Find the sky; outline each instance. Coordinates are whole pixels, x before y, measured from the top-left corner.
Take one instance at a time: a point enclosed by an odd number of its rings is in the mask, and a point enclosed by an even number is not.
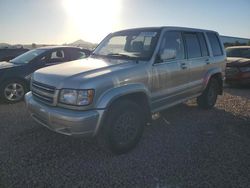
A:
[[[232,36],[237,37],[250,38],[250,0],[0,0],[0,43],[21,44],[41,43],[46,44],[60,44],[73,42],[79,39],[91,42],[98,43],[108,34],[121,29],[152,26],[177,26],[207,29],[218,31],[222,35]]]

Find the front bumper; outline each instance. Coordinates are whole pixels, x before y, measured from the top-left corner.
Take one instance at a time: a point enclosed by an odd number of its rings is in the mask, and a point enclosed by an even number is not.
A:
[[[104,112],[104,110],[99,110],[79,111],[69,110],[67,109],[55,107],[45,105],[33,99],[31,91],[25,95],[26,106],[32,117],[35,121],[52,130],[59,133],[72,136],[76,135],[91,136],[91,137],[96,135],[99,129]]]

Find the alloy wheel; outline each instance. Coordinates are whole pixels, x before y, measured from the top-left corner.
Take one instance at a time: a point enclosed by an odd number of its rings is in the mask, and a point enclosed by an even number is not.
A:
[[[24,89],[23,85],[22,85],[18,83],[11,83],[7,85],[4,90],[4,95],[6,99],[13,102],[18,101],[23,97],[24,93]]]

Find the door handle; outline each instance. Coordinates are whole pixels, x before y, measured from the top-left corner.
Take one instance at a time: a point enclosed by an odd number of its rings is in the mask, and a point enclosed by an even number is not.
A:
[[[205,60],[206,64],[210,64],[210,63],[209,59],[207,59]]]
[[[187,64],[185,63],[181,63],[181,68],[183,69],[187,69]]]

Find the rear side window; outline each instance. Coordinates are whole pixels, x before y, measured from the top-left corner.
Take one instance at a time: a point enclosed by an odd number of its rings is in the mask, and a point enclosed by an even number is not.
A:
[[[207,34],[212,50],[214,56],[218,56],[223,55],[223,53],[221,45],[219,41],[219,39],[216,33],[210,32],[207,33]]]
[[[199,39],[201,49],[202,55],[203,56],[209,56],[209,54],[205,38],[203,33],[198,33],[197,35]]]
[[[87,57],[87,54],[85,52],[78,49],[73,49],[70,51],[71,59],[72,60],[82,59]]]
[[[185,43],[186,41],[186,46],[187,50],[188,58],[197,58],[202,56],[201,48],[200,45],[198,37],[196,34],[197,33],[184,33]]]
[[[64,54],[63,50],[56,50],[58,51],[54,51],[51,53],[51,57],[49,58],[54,59],[63,59],[64,58]]]
[[[55,49],[57,50],[53,50],[48,56],[48,60],[47,58],[48,63],[58,63],[66,61],[68,59],[66,59],[64,51],[60,49]]]

